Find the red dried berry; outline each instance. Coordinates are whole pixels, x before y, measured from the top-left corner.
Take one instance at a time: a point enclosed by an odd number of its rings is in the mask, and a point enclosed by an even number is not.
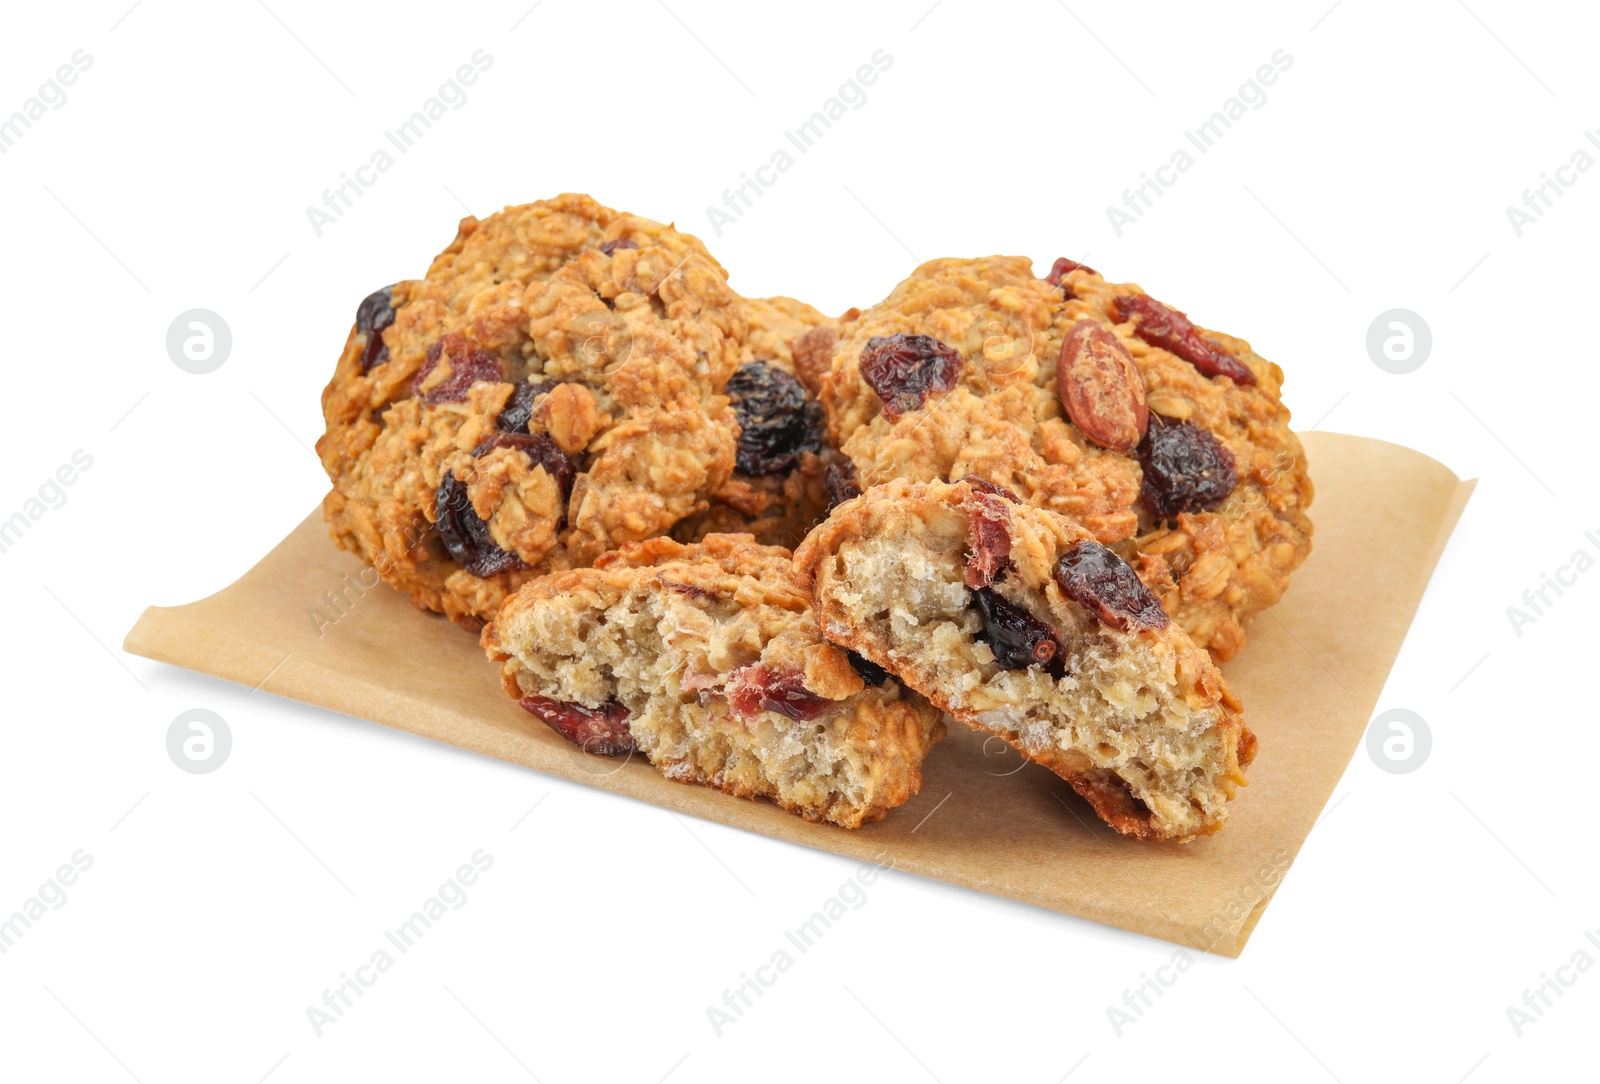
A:
[[[855,464],[847,459],[829,464],[825,472],[824,480],[830,499],[828,509],[829,513],[840,504],[862,494],[862,490]]]
[[[1210,432],[1192,423],[1167,420],[1151,413],[1149,428],[1138,449],[1142,470],[1141,498],[1152,514],[1161,519],[1169,519],[1183,513],[1203,510],[1227,498],[1237,485],[1235,461],[1228,449]]]
[[[961,481],[984,493],[1001,497],[1012,503],[1018,504],[1022,503],[1020,497],[1012,490],[1007,487],[986,480],[974,475],[969,475],[962,477]]]
[[[1057,562],[1053,571],[1056,583],[1068,598],[1094,612],[1102,622],[1120,631],[1126,631],[1133,625],[1154,629],[1165,628],[1170,620],[1158,600],[1142,582],[1129,564],[1107,548],[1091,540],[1084,540],[1073,545]]]
[[[1247,366],[1205,338],[1185,315],[1144,294],[1116,297],[1114,308],[1118,321],[1126,322],[1139,317],[1133,332],[1143,341],[1168,351],[1188,362],[1209,379],[1225,375],[1241,385],[1254,385],[1257,379]]]
[[[394,323],[395,317],[392,296],[393,284],[368,295],[359,305],[356,320],[356,331],[366,337],[362,358],[362,372],[366,373],[376,366],[387,361],[389,357],[388,347],[383,341],[382,332]]]
[[[504,367],[497,358],[479,349],[460,334],[447,334],[428,348],[425,364],[414,379],[412,389],[424,406],[433,406],[441,403],[465,401],[471,387],[481,381],[498,383],[504,380]],[[444,357],[449,359],[450,376],[424,392],[423,384]]]
[[[741,365],[724,386],[741,429],[737,447],[736,470],[750,476],[766,476],[793,468],[805,451],[816,452],[822,448],[821,428],[823,423],[821,404],[807,398],[805,388],[794,376],[765,362],[757,361]]]
[[[630,239],[624,238],[605,242],[598,246],[599,251],[608,256],[613,255],[616,250],[638,249],[638,245]]]
[[[628,723],[629,710],[616,701],[610,701],[598,708],[591,709],[580,704],[539,696],[526,696],[519,701],[520,706],[588,753],[610,756],[637,751],[637,746]]]
[[[947,391],[955,386],[962,364],[961,354],[933,337],[920,335],[896,334],[870,338],[860,357],[860,372],[880,398],[884,415],[892,422],[906,412],[923,406],[930,394]]]
[[[795,669],[775,673],[760,664],[751,664],[734,671],[730,676],[727,688],[727,696],[734,713],[749,719],[762,711],[773,711],[799,721],[811,721],[831,708],[834,702],[811,691],[804,684],[803,674]]]
[[[1038,665],[1058,677],[1064,674],[1060,637],[1055,629],[1034,617],[1024,609],[1009,602],[991,588],[985,587],[972,592],[973,600],[983,624],[983,638],[989,645],[998,664],[1008,670],[1019,670]]]
[[[1046,280],[1051,286],[1062,286],[1064,277],[1072,271],[1081,269],[1091,274],[1099,274],[1093,268],[1065,257],[1059,257],[1054,262]]]
[[[969,514],[969,554],[966,564],[965,581],[969,588],[986,588],[1009,564],[1012,541],[1010,526],[1010,513],[1004,498],[988,493],[979,491],[971,494],[967,503]]]

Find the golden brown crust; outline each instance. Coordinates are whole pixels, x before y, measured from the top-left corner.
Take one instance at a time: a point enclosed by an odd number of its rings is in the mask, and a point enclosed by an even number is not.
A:
[[[1069,516],[1136,566],[1174,618],[1221,661],[1245,643],[1244,626],[1255,613],[1276,601],[1310,548],[1312,491],[1302,447],[1288,426],[1289,413],[1281,401],[1282,372],[1239,339],[1208,331],[1206,336],[1244,363],[1257,380],[1253,386],[1204,376],[1190,363],[1140,339],[1115,314],[1115,299],[1143,292],[1135,285],[1111,284],[1084,268],[1068,273],[1063,290],[1035,277],[1027,258],[940,259],[924,264],[878,305],[844,322],[822,390],[831,441],[853,460],[865,487],[902,477],[914,481],[953,480],[972,475],[1009,487],[1030,504]],[[1229,498],[1210,510],[1160,522],[1140,500],[1142,472],[1138,457],[1097,447],[1068,418],[1056,391],[1062,342],[1086,319],[1106,328],[1127,352],[1142,378],[1149,413],[1196,424],[1213,434],[1234,457],[1239,481]],[[871,337],[898,334],[928,335],[960,351],[964,361],[956,387],[891,420],[860,370],[860,355]]]
[[[617,543],[651,537],[705,508],[707,497],[731,475],[738,428],[721,389],[738,362],[747,331],[744,302],[726,284],[726,274],[697,239],[657,222],[605,208],[588,197],[570,194],[462,222],[457,237],[422,278],[393,287],[394,324],[381,333],[388,357],[363,373],[367,336],[353,329],[323,398],[326,431],[317,448],[334,487],[324,506],[334,538],[423,606],[469,624],[492,615],[509,592],[541,572],[586,564]],[[436,528],[437,491],[447,473],[466,487],[473,513],[485,522],[495,545],[518,558],[522,567],[478,577],[452,560]],[[523,381],[543,383],[527,432],[547,439],[572,460],[577,475],[567,494],[544,463],[513,447],[476,457],[472,453],[500,430],[500,416]],[[481,375],[458,401],[435,402],[472,349],[499,367],[501,379]],[[442,341],[457,342],[427,371],[429,349]]]
[[[992,732],[1069,782],[1118,831],[1137,838],[1186,840],[1218,830],[1226,816],[1226,804],[1256,748],[1236,700],[1209,656],[1177,623],[1119,631],[1064,594],[1053,576],[1061,556],[1093,536],[1085,528],[1044,509],[1007,502],[964,483],[911,483],[897,479],[840,505],[796,552],[796,570],[811,597],[823,636],[889,670],[944,711],[978,729]],[[994,657],[964,578],[974,515],[1005,519],[1009,555],[991,590],[1055,629],[1066,671],[1057,678],[1040,666],[1007,668]]]
[[[594,709],[615,701],[627,709],[629,730],[638,747],[662,773],[677,781],[702,783],[739,797],[764,797],[811,820],[824,820],[850,828],[881,817],[921,787],[920,763],[945,730],[938,711],[894,682],[868,687],[844,653],[820,637],[787,549],[761,546],[749,535],[714,535],[693,546],[662,538],[625,545],[590,568],[550,574],[524,585],[485,628],[480,641],[492,659],[502,664],[502,683],[514,699],[537,695]],[[787,681],[815,704],[816,711],[802,721],[770,708],[750,707],[766,681]]]

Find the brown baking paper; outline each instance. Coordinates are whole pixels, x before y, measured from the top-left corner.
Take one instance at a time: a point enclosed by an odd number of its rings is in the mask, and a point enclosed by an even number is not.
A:
[[[772,806],[666,780],[640,758],[624,764],[581,753],[510,701],[473,635],[413,608],[404,597],[380,585],[357,597],[363,564],[330,543],[320,512],[313,514],[242,578],[216,595],[186,606],[148,608],[125,640],[126,650],[403,730],[724,824],[857,858],[1228,956],[1238,955],[1334,789],[1361,737],[1442,550],[1473,488],[1433,459],[1394,444],[1313,432],[1303,437],[1316,486],[1314,550],[1281,603],[1253,621],[1248,646],[1224,668],[1261,746],[1223,832],[1188,845],[1134,843],[1109,830],[1053,773],[1022,761],[998,741],[955,724],[925,762],[922,792],[882,821],[853,832],[805,822]],[[358,599],[333,626],[326,591]]]

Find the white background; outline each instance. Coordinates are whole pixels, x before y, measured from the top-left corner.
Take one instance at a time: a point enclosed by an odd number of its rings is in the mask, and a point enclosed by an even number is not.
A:
[[[1580,549],[1600,554],[1595,475],[1597,169],[1517,238],[1505,211],[1600,129],[1592,8],[1498,0],[1195,5],[1036,0],[759,5],[542,3],[337,5],[300,0],[17,6],[0,41],[0,116],[17,107],[78,48],[94,58],[67,96],[0,156],[5,218],[6,400],[0,519],[16,511],[80,448],[94,464],[0,561],[6,621],[0,915],[20,905],[80,848],[94,864],[0,959],[0,1076],[10,1079],[185,1081],[894,1079],[1119,1082],[1142,1079],[1496,1081],[1593,1078],[1600,974],[1587,972],[1518,1037],[1506,1011],[1583,947],[1600,918],[1593,847],[1597,571],[1587,572],[1519,636],[1505,612]],[[1407,443],[1480,480],[1378,707],[1419,711],[1434,733],[1432,757],[1413,775],[1388,775],[1360,750],[1241,960],[1202,956],[1143,1018],[1116,1035],[1105,1010],[1173,954],[1172,945],[893,873],[719,1037],[706,1014],[854,872],[852,863],[722,828],[120,653],[121,638],[146,604],[184,602],[222,588],[321,499],[318,398],[362,295],[423,270],[463,214],[578,190],[702,235],[744,294],[793,293],[831,312],[876,301],[921,258],[996,252],[1077,256],[1251,342],[1285,367],[1296,423]],[[480,847],[495,858],[468,898],[319,1039],[305,1012]],[[304,213],[479,48],[494,64],[453,110],[318,239]],[[1119,239],[1105,212],[1280,48],[1294,63],[1253,109]],[[705,212],[880,48],[894,65],[741,219],[716,236]],[[164,735],[177,713],[199,706],[226,717],[234,750],[215,775],[186,775],[169,761]],[[226,364],[205,377],[179,371],[163,345],[172,318],[199,306],[223,315],[235,340]],[[1422,314],[1434,351],[1415,374],[1390,376],[1367,357],[1367,326],[1395,306]]]

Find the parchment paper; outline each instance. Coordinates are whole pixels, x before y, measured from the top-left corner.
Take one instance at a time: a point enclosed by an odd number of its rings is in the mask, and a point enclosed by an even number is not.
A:
[[[1126,840],[1101,824],[1060,779],[957,723],[926,760],[922,792],[884,820],[854,832],[807,823],[772,806],[666,780],[639,758],[623,764],[582,754],[509,700],[473,635],[418,610],[382,583],[360,593],[375,575],[329,541],[319,509],[236,583],[207,599],[180,607],[149,607],[125,640],[128,651],[403,730],[724,824],[896,868],[1220,954],[1237,957],[1328,799],[1359,742],[1440,554],[1473,488],[1436,461],[1394,444],[1315,432],[1304,438],[1316,491],[1314,549],[1283,600],[1249,627],[1250,643],[1224,670],[1260,740],[1260,752],[1222,833],[1189,845],[1152,845]],[[326,591],[354,600],[334,625]]]

